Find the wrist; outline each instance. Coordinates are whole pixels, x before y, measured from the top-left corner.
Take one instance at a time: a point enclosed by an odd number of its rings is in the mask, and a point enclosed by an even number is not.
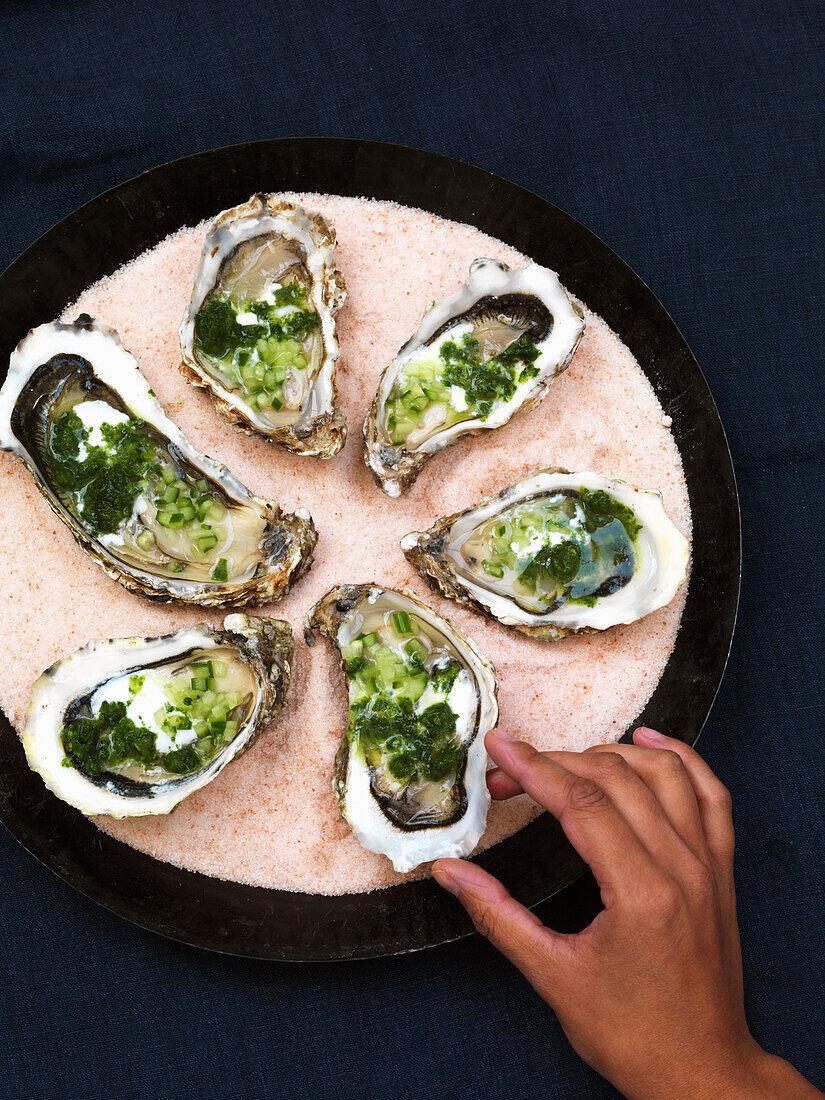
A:
[[[803,1100],[822,1096],[821,1092],[804,1079],[800,1073],[786,1061],[765,1051],[754,1043],[755,1048],[746,1075],[738,1084],[738,1090],[730,1093],[731,1100],[762,1100]]]
[[[672,1062],[668,1065],[669,1073],[656,1075],[656,1079],[635,1087],[629,1082],[618,1079],[613,1082],[632,1100],[806,1100],[824,1095],[806,1081],[789,1063],[764,1051],[752,1038],[739,1050],[727,1050],[717,1058],[708,1050],[706,1059],[694,1061],[680,1070]]]
[[[694,1100],[704,1100],[705,1096],[710,1100],[806,1100],[813,1097],[822,1097],[821,1093],[807,1082],[788,1062],[763,1050],[752,1038],[747,1045],[730,1064],[704,1086],[692,1094]]]

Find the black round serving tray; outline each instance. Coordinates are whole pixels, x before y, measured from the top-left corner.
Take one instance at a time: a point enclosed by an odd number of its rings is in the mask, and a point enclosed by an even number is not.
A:
[[[431,152],[371,141],[327,138],[299,138],[248,143],[198,154],[155,168],[85,204],[37,240],[0,277],[0,363],[5,365],[14,346],[31,327],[54,318],[88,285],[133,258],[182,225],[195,224],[259,191],[311,191],[392,200],[475,226],[557,271],[564,285],[606,320],[633,352],[673,422],[673,430],[684,464],[693,516],[692,574],[681,627],[666,671],[638,721],[694,744],[709,711],[722,677],[734,629],[740,578],[739,510],[731,458],[713,398],[692,353],[668,313],[643,281],[598,237],[548,201],[487,171]],[[54,797],[27,767],[19,738],[0,714],[0,819],[12,834],[49,869],[96,902],[143,927],[187,944],[242,956],[296,961],[360,958],[416,950],[464,936],[473,930],[461,907],[429,879],[368,893],[328,897],[239,885],[173,867],[134,850],[99,831],[89,820]],[[482,855],[477,862],[501,879],[518,900],[532,907],[572,882],[584,869],[553,818],[548,813]]]

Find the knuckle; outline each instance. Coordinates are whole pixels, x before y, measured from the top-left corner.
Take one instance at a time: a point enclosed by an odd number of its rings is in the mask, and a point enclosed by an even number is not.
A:
[[[732,795],[728,788],[720,782],[716,782],[713,794],[713,800],[716,807],[728,816],[732,816]]]
[[[646,907],[650,915],[656,922],[667,925],[673,924],[681,914],[684,908],[684,897],[678,884],[675,880],[668,878],[662,878],[649,888],[646,899]]]
[[[567,794],[567,801],[570,808],[574,811],[582,813],[590,813],[597,812],[604,808],[608,800],[604,790],[596,783],[589,779],[581,777],[576,777],[570,783]]]
[[[611,752],[600,753],[594,760],[593,765],[595,771],[598,775],[606,780],[614,779],[628,774],[631,770],[625,759],[619,753]]]
[[[663,775],[672,780],[680,779],[687,774],[685,766],[680,756],[676,752],[669,750],[662,750],[655,762],[659,770]]]
[[[716,892],[716,883],[713,873],[707,865],[697,860],[686,875],[686,885],[689,893],[692,898],[704,904],[712,900]]]
[[[520,776],[531,770],[537,758],[543,755],[531,745],[526,742],[519,742],[513,753],[512,760],[512,769],[516,775]]]
[[[483,936],[489,940],[495,942],[499,930],[500,922],[495,908],[489,902],[484,902],[477,907],[472,914],[472,921],[477,931]]]

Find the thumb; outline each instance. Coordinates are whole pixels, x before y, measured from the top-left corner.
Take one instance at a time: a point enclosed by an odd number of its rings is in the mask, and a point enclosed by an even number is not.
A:
[[[432,873],[439,884],[457,897],[466,910],[478,932],[484,936],[514,964],[533,985],[546,984],[548,967],[565,948],[565,937],[558,935],[543,925],[537,916],[514,899],[497,879],[475,864],[457,859],[448,858],[435,861]]]

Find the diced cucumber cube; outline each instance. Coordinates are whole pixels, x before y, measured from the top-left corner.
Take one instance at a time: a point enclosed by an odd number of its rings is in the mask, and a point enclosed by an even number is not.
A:
[[[403,610],[392,613],[392,623],[397,634],[404,635],[409,634],[413,632],[413,626],[408,612]]]
[[[482,561],[482,566],[485,572],[489,575],[499,579],[503,578],[504,574],[504,566],[500,563],[486,559]]]

